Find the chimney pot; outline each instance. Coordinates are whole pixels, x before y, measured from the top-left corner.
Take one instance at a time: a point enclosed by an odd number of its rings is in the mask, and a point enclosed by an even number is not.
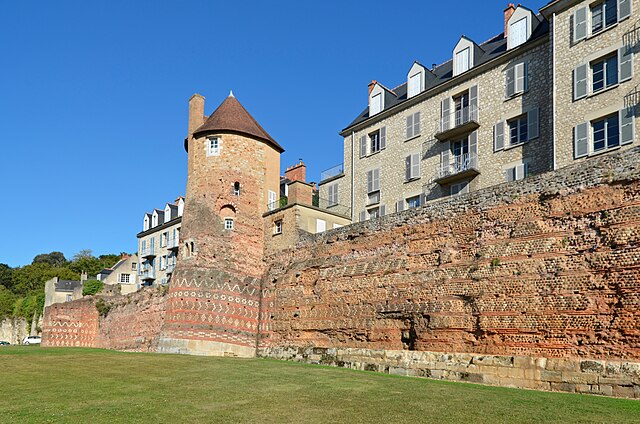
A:
[[[189,100],[189,110],[188,131],[188,135],[191,136],[197,128],[204,124],[204,107],[205,99],[202,95],[195,93]]]
[[[372,80],[368,85],[368,90],[369,96],[374,87],[377,83],[377,81],[376,80]]]

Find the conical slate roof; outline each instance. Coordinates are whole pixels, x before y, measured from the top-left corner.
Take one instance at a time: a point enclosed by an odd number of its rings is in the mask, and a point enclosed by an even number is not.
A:
[[[281,154],[284,150],[261,126],[238,101],[231,93],[208,119],[205,123],[193,132],[195,137],[207,133],[225,131],[237,132],[258,138],[274,146]]]

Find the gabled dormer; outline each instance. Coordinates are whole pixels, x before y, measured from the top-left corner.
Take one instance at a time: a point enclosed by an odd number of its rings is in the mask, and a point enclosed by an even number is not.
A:
[[[435,77],[432,72],[425,67],[421,64],[419,62],[415,61],[413,65],[409,71],[407,75],[407,98],[410,98],[424,91],[426,86],[429,81]]]
[[[151,228],[151,224],[152,216],[150,213],[145,213],[144,219],[143,222],[143,231],[146,231],[150,229]]]
[[[178,208],[178,216],[180,217],[183,215],[184,207],[185,204],[184,197],[180,196],[176,201],[176,204]]]
[[[463,73],[473,68],[484,52],[477,44],[467,37],[463,35],[454,49],[453,56],[453,75],[454,77]]]
[[[507,39],[507,49],[510,50],[528,41],[532,34],[541,22],[534,12],[527,8],[519,5],[507,20],[505,27],[505,35]]]
[[[374,79],[369,85],[369,117],[373,116],[383,111],[387,105],[391,104],[392,99],[397,96],[393,92],[385,87],[378,83]]]
[[[164,223],[164,211],[156,209],[155,209],[152,215],[152,228],[162,224]]]
[[[164,210],[164,216],[165,222],[168,222],[178,217],[178,206],[174,204],[168,203],[167,203]]]

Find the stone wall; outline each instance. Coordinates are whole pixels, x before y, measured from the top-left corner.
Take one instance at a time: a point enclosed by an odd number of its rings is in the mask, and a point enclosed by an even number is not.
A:
[[[262,355],[272,356],[275,349],[361,349],[367,352],[428,352],[542,358],[566,358],[579,370],[583,359],[639,362],[640,358],[640,245],[640,149],[592,160],[589,167],[573,167],[498,186],[412,210],[312,236],[293,250],[270,258],[271,265],[267,275],[260,345]],[[546,381],[553,390],[562,386]],[[600,380],[583,384],[599,385]],[[610,378],[604,372],[597,377]]]
[[[29,335],[28,322],[23,318],[6,318],[0,321],[0,341],[7,341],[13,345],[20,344],[25,337]]]
[[[93,347],[126,351],[148,352],[157,350],[158,339],[165,317],[166,296],[163,289],[148,288],[126,296],[115,296],[111,297],[93,296],[70,302],[55,304],[45,308],[42,345],[46,347]]]

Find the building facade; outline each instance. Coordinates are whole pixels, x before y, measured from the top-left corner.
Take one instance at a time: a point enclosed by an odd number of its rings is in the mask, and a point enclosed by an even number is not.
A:
[[[143,231],[137,234],[139,265],[137,269],[137,277],[141,286],[163,285],[168,284],[176,265],[180,240],[180,231],[185,202],[184,197],[179,197],[172,203],[167,203],[164,209],[156,209],[151,213],[145,213],[143,221]]]
[[[135,292],[140,288],[140,284],[138,272],[139,259],[137,254],[133,255],[123,255],[121,259],[115,264],[112,267],[104,269],[96,275],[96,279],[103,282],[105,285],[114,286],[119,285],[121,295]]]
[[[87,281],[87,274],[82,272],[80,281],[68,280],[62,280],[57,277],[54,277],[45,283],[45,308],[56,303],[60,303],[69,302],[83,298],[83,289],[85,281]]]
[[[638,25],[632,14],[638,7],[629,0],[611,0],[596,2],[559,0],[550,3],[538,14],[523,6],[508,5],[504,12],[504,32],[479,45],[464,35],[453,49],[451,61],[428,69],[416,61],[410,68],[403,85],[390,89],[373,80],[369,85],[369,105],[341,134],[344,138],[344,164],[326,173],[320,181],[320,197],[336,196],[340,203],[351,205],[353,221],[361,221],[421,205],[430,200],[457,195],[566,166],[596,154],[633,145],[635,140],[635,105],[638,95],[633,71]]]

